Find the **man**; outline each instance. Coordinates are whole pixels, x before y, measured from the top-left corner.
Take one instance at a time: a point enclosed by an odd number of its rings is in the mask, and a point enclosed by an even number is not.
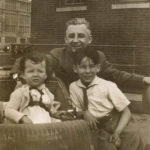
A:
[[[73,72],[72,65],[73,65],[75,52],[78,50],[81,50],[89,46],[92,42],[92,36],[89,22],[86,21],[85,18],[73,18],[66,23],[66,30],[65,39],[66,47],[62,48],[56,48],[50,51],[49,55],[48,55],[51,65],[51,66],[54,70],[56,76],[60,77],[68,88],[69,84],[77,79],[77,75]],[[141,103],[139,108],[139,104],[138,102],[138,107],[134,105],[133,109],[134,108],[136,108],[136,111],[141,112],[141,108],[143,113],[150,113],[150,87],[149,89],[150,81],[150,77],[145,77],[140,75],[132,74],[128,73],[124,71],[120,71],[113,67],[107,60],[105,56],[101,51],[99,54],[99,56],[101,67],[101,77],[107,80],[110,80],[114,82],[120,86],[129,87],[144,88],[145,86],[149,86],[146,89],[144,96],[143,103]],[[17,67],[19,63],[17,60],[12,70],[12,74],[17,73],[18,71]]]

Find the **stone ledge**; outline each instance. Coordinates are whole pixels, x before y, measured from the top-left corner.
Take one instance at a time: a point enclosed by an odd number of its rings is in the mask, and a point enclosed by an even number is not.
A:
[[[116,4],[112,4],[112,7],[110,8],[115,9],[125,9],[138,8],[150,8],[150,3],[148,2],[144,2],[146,3],[128,3]]]
[[[86,11],[87,10],[87,6],[68,6],[66,7],[60,7],[56,8],[56,12],[63,12],[76,11]]]

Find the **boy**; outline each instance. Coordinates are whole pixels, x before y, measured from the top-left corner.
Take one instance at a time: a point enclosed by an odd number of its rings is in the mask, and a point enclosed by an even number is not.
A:
[[[45,83],[46,79],[49,78],[50,74],[47,74],[51,71],[48,71],[49,67],[47,59],[44,55],[40,54],[34,52],[34,53],[31,52],[22,58],[21,61],[20,66],[22,77],[25,82],[25,84],[21,87],[15,90],[11,95],[10,100],[7,105],[5,111],[5,118],[9,120],[16,123],[48,123],[53,121],[53,118],[51,118],[49,111],[56,111],[56,109],[60,106],[60,102],[54,102],[54,97],[52,93],[46,88]]]
[[[117,87],[115,83],[110,82],[100,78],[96,75],[100,70],[100,64],[97,51],[86,49],[81,54],[76,53],[75,60],[75,64],[73,67],[74,72],[78,74],[80,80],[73,82],[70,86],[70,95],[72,100],[72,104],[76,109],[78,113],[79,117],[81,117],[88,122],[92,129],[96,129],[98,133],[98,140],[99,138],[98,144],[100,149],[107,150],[111,150],[115,149],[116,150],[118,146],[120,150],[143,150],[144,146],[138,135],[131,131],[131,124],[124,130],[128,123],[130,119],[131,114],[128,108],[128,106],[130,103],[126,97],[123,94]]]

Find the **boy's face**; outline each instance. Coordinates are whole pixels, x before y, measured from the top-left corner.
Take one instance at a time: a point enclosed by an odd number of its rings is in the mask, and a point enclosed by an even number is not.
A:
[[[29,59],[28,58],[25,62],[25,69],[23,73],[23,77],[28,85],[35,87],[39,87],[40,86],[44,83],[47,77],[46,68],[46,64],[44,60],[42,62],[36,63],[33,61]]]
[[[69,25],[66,31],[65,42],[69,48],[70,48],[72,52],[74,52],[78,49],[81,49],[86,47],[92,42],[92,38],[89,30],[86,26],[85,24],[80,24],[76,25]]]
[[[96,75],[100,70],[100,65],[98,64],[95,65],[93,61],[89,58],[88,57],[84,57],[79,65],[74,66],[74,72],[77,73],[80,79],[84,85],[89,85],[93,80]]]

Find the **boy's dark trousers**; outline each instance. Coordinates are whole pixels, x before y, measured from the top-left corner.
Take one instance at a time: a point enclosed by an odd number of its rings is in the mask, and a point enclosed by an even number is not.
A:
[[[99,127],[96,131],[95,134],[95,138],[96,140],[94,142],[96,141],[95,146],[96,144],[96,150],[144,150],[145,146],[145,145],[140,136],[138,132],[136,121],[132,118],[130,120],[127,126],[123,131],[120,136],[121,140],[121,143],[119,147],[116,147],[115,144],[109,142],[109,139],[111,135],[112,135],[116,128],[118,124],[120,117],[120,115],[121,113],[115,110],[113,112],[112,110],[111,117],[113,119],[108,119],[108,121],[104,122],[99,122]]]

